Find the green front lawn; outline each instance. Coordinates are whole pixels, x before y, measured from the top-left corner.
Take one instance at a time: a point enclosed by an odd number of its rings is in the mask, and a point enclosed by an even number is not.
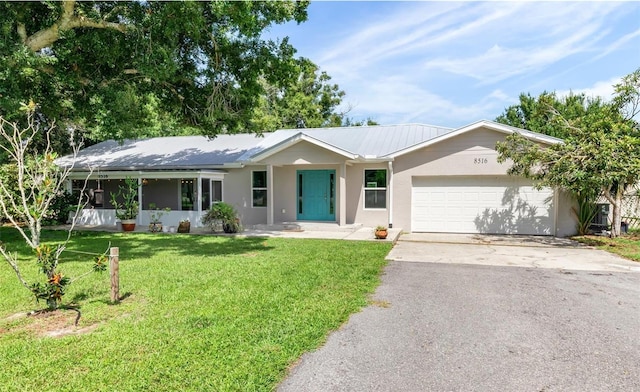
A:
[[[636,232],[627,234],[617,238],[611,238],[600,236],[582,236],[574,237],[575,240],[619,255],[628,259],[640,262],[640,233],[636,231]]]
[[[305,352],[316,348],[353,313],[367,305],[368,297],[378,284],[385,257],[391,247],[389,243],[318,240],[239,238],[187,235],[149,234],[118,234],[81,232],[73,237],[70,249],[89,252],[102,252],[110,243],[120,248],[121,294],[126,298],[118,305],[109,305],[109,273],[93,274],[72,284],[65,299],[81,306],[82,314],[78,328],[87,328],[88,332],[56,338],[44,335],[58,323],[72,325],[75,312],[59,310],[57,317],[32,316],[13,319],[10,315],[37,308],[28,291],[18,283],[12,270],[3,259],[0,264],[0,366],[2,370],[0,390],[77,391],[140,391],[238,391],[271,390],[285,377],[287,369]],[[22,268],[28,277],[36,276],[37,269],[22,242],[11,229],[1,228],[0,239],[10,249],[18,249],[23,256]],[[69,253],[60,268],[71,277],[91,268],[87,256]],[[45,241],[54,241],[62,237],[64,232],[47,231],[42,234]]]

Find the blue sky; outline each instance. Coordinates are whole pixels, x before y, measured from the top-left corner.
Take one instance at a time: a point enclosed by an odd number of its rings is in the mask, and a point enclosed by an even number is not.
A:
[[[342,110],[350,109],[348,116],[356,120],[371,118],[382,124],[419,123],[456,127],[484,119],[492,120],[509,106],[517,103],[520,92],[537,95],[545,90],[565,94],[571,91],[610,98],[613,84],[640,67],[640,2],[487,2],[313,1],[308,9],[308,20],[300,25],[292,23],[272,27],[269,33],[272,37],[288,37],[300,56],[309,58],[331,77],[346,93]]]

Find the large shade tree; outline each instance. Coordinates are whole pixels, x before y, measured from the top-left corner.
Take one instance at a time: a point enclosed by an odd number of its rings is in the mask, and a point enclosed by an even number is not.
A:
[[[0,114],[10,121],[19,120],[18,107],[31,99],[39,104],[40,114],[47,121],[55,120],[62,132],[72,127],[83,131],[89,140],[202,132],[207,135],[251,129],[253,112],[264,92],[264,81],[279,88],[298,77],[299,66],[294,57],[295,50],[285,39],[278,41],[265,39],[263,33],[270,25],[293,20],[299,22],[305,21],[308,1],[284,1],[134,2],[68,2],[0,2]]]
[[[547,106],[548,120],[542,128],[529,127],[530,130],[547,133],[544,129],[553,128],[557,134],[563,134],[564,143],[560,143],[546,147],[532,142],[517,134],[507,136],[506,141],[497,145],[500,162],[511,160],[510,174],[525,176],[534,179],[538,185],[556,187],[569,191],[579,198],[602,196],[606,198],[613,207],[612,236],[619,236],[621,227],[621,214],[622,200],[625,193],[640,181],[640,127],[638,123],[638,116],[640,112],[640,68],[631,74],[624,77],[620,83],[614,86],[615,92],[613,100],[606,102],[599,98],[587,99],[580,115],[573,118],[567,118],[552,106]]]
[[[299,58],[297,62],[297,76],[291,85],[287,86],[274,85],[264,80],[265,93],[260,97],[260,104],[254,112],[254,126],[263,130],[273,130],[287,128],[309,128],[341,126],[346,114],[339,111],[339,107],[345,94],[337,84],[331,83],[331,77],[325,72],[320,70],[318,66],[306,58]]]

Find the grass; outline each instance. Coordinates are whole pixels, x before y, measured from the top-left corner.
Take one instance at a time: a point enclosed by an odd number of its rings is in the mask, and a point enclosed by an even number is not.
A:
[[[619,255],[628,259],[640,262],[640,231],[635,231],[628,234],[616,238],[612,238],[600,236],[582,236],[574,237],[574,239],[588,245],[596,247]]]
[[[82,232],[73,237],[70,249],[88,252],[102,252],[110,243],[120,248],[120,291],[127,297],[118,305],[109,304],[109,274],[93,274],[72,284],[65,298],[79,305],[82,311],[79,327],[98,326],[93,332],[56,338],[43,337],[38,333],[42,319],[31,317],[9,320],[8,315],[36,308],[28,290],[20,285],[6,262],[0,264],[0,366],[2,370],[0,390],[79,391],[132,391],[137,390],[172,391],[272,391],[285,376],[288,368],[304,353],[320,346],[330,332],[367,304],[368,296],[378,284],[385,257],[391,247],[388,243],[321,240],[246,238],[153,234],[115,234]],[[37,276],[37,270],[27,249],[11,229],[2,228],[0,238],[9,249],[15,249],[23,259],[22,267],[27,277]],[[70,253],[60,269],[72,277],[90,268],[88,256]],[[45,230],[42,240],[56,242],[64,233]],[[71,323],[76,313],[67,311]]]

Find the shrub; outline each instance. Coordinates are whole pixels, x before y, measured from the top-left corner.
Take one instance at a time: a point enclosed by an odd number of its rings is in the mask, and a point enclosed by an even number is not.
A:
[[[242,227],[234,207],[230,204],[221,202],[212,205],[209,211],[202,217],[202,223],[210,227],[212,231],[216,231],[217,226],[222,226],[223,231],[226,233],[236,233],[242,231]]]

